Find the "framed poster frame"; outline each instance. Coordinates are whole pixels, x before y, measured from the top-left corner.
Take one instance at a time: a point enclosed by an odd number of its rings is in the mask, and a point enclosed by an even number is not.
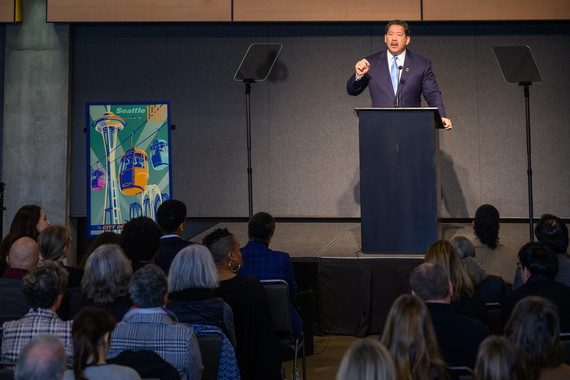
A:
[[[170,103],[166,101],[157,102],[86,102],[87,174],[87,225],[88,237],[95,237],[106,231],[120,233],[127,220],[140,216],[146,216],[154,220],[157,208],[166,200],[172,198],[172,187],[170,119]]]

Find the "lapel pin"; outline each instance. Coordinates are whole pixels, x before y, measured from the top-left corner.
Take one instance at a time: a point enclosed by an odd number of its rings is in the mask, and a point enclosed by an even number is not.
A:
[[[409,68],[406,68],[406,72],[409,72]]]

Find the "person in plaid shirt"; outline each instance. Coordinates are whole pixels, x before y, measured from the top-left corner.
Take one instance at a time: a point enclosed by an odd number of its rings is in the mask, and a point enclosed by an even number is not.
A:
[[[117,356],[122,352],[128,350],[135,351],[153,351],[174,367],[179,373],[181,379],[199,380],[203,369],[200,350],[196,336],[193,329],[177,322],[175,316],[168,310],[164,306],[167,299],[167,279],[163,271],[154,264],[147,264],[134,273],[129,286],[130,295],[135,306],[125,314],[121,322],[117,324],[112,334],[111,347],[108,355],[109,359]]]
[[[73,356],[71,337],[71,331],[72,321],[62,321],[56,314],[68,282],[68,275],[65,269],[57,262],[47,261],[33,268],[23,279],[23,292],[31,308],[25,316],[18,320],[3,323],[2,353],[1,357],[2,361],[15,362],[23,347],[37,335],[51,335],[60,338],[64,346],[70,364]]]

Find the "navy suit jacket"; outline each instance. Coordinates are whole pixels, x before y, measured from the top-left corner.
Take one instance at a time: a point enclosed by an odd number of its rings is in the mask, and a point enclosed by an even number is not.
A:
[[[171,263],[174,259],[177,253],[182,249],[189,245],[193,244],[192,242],[182,239],[178,237],[169,237],[165,238],[161,238],[157,258],[156,256],[155,264],[158,265],[167,275]]]
[[[407,49],[404,64],[400,78],[399,107],[420,107],[422,94],[430,107],[438,107],[441,116],[446,118],[446,114],[440,90],[431,67],[431,61]],[[368,86],[370,92],[373,107],[394,107],[396,97],[394,93],[388,66],[387,49],[366,57],[370,65],[369,71],[359,80],[352,74],[347,83],[347,93],[354,96],[361,94]]]

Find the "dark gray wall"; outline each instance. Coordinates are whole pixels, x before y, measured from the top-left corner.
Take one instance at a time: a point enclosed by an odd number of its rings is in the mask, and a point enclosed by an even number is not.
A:
[[[1,75],[0,80],[0,104],[2,105],[0,108],[0,181],[2,181],[2,144],[3,136],[2,129],[3,131],[4,108],[4,75]],[[0,52],[6,52],[5,51],[5,43],[6,39],[5,34],[5,26],[0,24]],[[5,63],[5,54],[3,53],[0,56],[0,73],[4,73]],[[0,225],[0,230],[2,229],[2,225]]]
[[[253,84],[251,97],[254,212],[262,209],[278,216],[359,217],[358,119],[352,114],[355,107],[371,106],[368,92],[354,98],[346,95],[345,84],[357,60],[383,48],[383,23],[300,23],[255,24],[155,24],[133,25],[85,24],[75,25],[73,35],[72,182],[71,216],[86,216],[85,102],[170,100],[172,117],[173,181],[174,196],[189,205],[189,216],[230,217],[248,215],[245,98],[244,84],[232,79],[248,46],[255,42],[282,42],[283,49],[268,81]],[[531,47],[544,80],[530,88],[535,215],[548,212],[569,218],[570,158],[570,110],[570,70],[570,22],[542,22],[538,23],[413,23],[411,49],[431,59],[454,130],[440,133],[443,206],[443,216],[460,217],[472,216],[480,203],[493,203],[499,208],[502,217],[528,217],[524,98],[522,88],[504,81],[491,48],[498,45],[525,44]]]

